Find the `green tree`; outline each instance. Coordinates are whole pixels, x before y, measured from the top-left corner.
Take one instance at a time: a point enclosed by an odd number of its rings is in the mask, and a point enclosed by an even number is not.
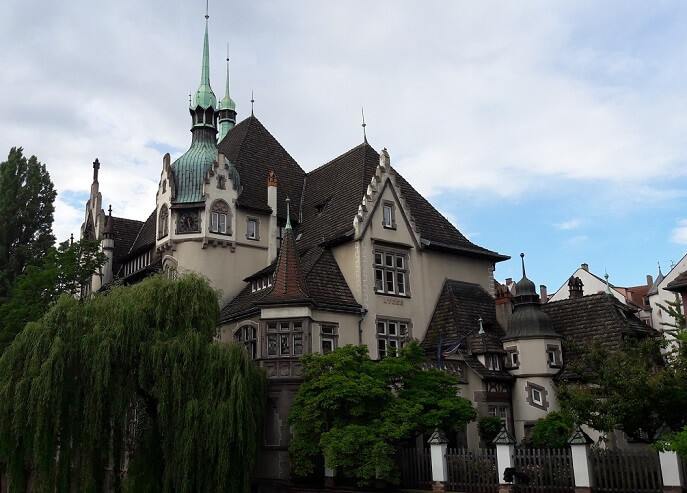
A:
[[[547,414],[545,418],[539,419],[534,425],[528,438],[528,444],[534,448],[565,448],[569,445],[567,441],[574,429],[574,422],[572,417],[568,413],[555,411]]]
[[[0,238],[0,301],[9,295],[19,275],[25,272],[28,265],[39,265],[55,241],[52,231],[55,191],[45,166],[39,162],[34,155],[29,158],[23,157],[23,149],[19,147],[10,149],[7,161],[0,162]]]
[[[328,354],[310,354],[302,358],[304,370],[303,379],[289,416],[289,423],[293,426],[294,434],[290,447],[293,468],[298,475],[306,475],[313,471],[315,457],[323,454],[328,467],[336,468],[348,476],[357,478],[361,484],[377,479],[398,483],[398,473],[395,461],[396,450],[400,443],[422,433],[429,433],[435,428],[460,430],[477,415],[469,400],[458,396],[458,379],[429,366],[423,352],[415,341],[407,347],[400,350],[397,357],[387,357],[378,362],[371,361],[366,346],[346,346]]]
[[[239,344],[213,343],[219,316],[217,294],[204,279],[189,274],[175,281],[159,276],[130,287],[118,286],[83,300],[64,295],[44,317],[27,325],[0,358],[0,457],[6,460],[13,489],[22,490],[30,472],[37,491],[101,491],[104,473],[109,463],[115,472],[121,471],[125,454],[129,458],[127,479],[114,474],[114,489],[139,492],[248,491],[265,399],[265,377]]]
[[[483,416],[478,421],[478,431],[480,438],[489,449],[494,447],[493,441],[502,429],[503,421],[498,416]]]
[[[687,380],[683,364],[674,364],[660,352],[668,345],[661,336],[639,340],[627,339],[620,350],[611,351],[596,342],[586,349],[576,348],[577,358],[569,367],[569,373],[576,375],[575,379],[562,380],[557,386],[556,393],[562,407],[578,424],[586,424],[598,430],[609,432],[618,427],[634,440],[650,443],[654,440],[657,432],[666,424],[672,429],[681,429],[687,422],[684,410],[687,406]]]
[[[19,276],[10,297],[0,307],[0,355],[27,323],[39,320],[57,301],[61,293],[79,297],[85,294],[83,286],[87,284],[92,276],[106,261],[106,255],[101,252],[98,241],[84,239],[78,242],[63,242],[56,248],[51,248],[44,259],[41,266],[28,266],[25,272]]]

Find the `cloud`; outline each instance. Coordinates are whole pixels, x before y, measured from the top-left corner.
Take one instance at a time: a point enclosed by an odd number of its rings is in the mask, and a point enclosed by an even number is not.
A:
[[[687,219],[682,219],[677,222],[677,226],[671,231],[671,236],[670,238],[672,242],[683,245],[687,245]]]
[[[558,229],[559,230],[573,230],[579,228],[581,224],[581,220],[579,218],[575,218],[568,221],[566,221],[559,223],[555,223],[553,224],[554,228]]]

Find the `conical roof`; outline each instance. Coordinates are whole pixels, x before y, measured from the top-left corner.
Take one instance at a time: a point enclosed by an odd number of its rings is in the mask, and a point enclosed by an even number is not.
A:
[[[200,106],[202,109],[215,108],[217,105],[217,99],[210,85],[209,64],[209,52],[208,29],[208,20],[209,16],[206,14],[205,32],[204,39],[202,63],[200,84],[193,98],[191,105],[191,109],[195,109]]]

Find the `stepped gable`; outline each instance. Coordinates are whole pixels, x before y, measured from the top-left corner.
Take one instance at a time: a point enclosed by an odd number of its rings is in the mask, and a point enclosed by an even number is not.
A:
[[[112,221],[111,230],[114,237],[113,268],[113,273],[117,273],[122,265],[125,258],[135,241],[144,223],[140,221],[112,216],[107,221]]]
[[[421,345],[430,355],[436,354],[440,337],[442,341],[442,347],[444,351],[465,337],[460,347],[473,353],[495,352],[500,353],[504,352],[500,339],[504,334],[496,319],[494,298],[478,284],[446,279],[435,308],[426,333]],[[485,334],[479,334],[479,321],[480,316]]]
[[[349,312],[358,312],[361,306],[356,302],[331,252],[321,248],[314,248],[299,258],[301,272],[305,279],[306,290],[310,299],[316,307]],[[268,289],[252,292],[250,283],[232,300],[221,310],[221,322],[226,323],[260,311],[259,306],[268,293]],[[245,279],[247,281],[273,274],[277,265],[276,262]]]
[[[542,304],[540,309],[551,318],[554,328],[563,338],[577,344],[587,345],[596,340],[605,348],[611,350],[619,349],[625,336],[640,338],[659,334],[637,317],[632,309],[606,293],[601,293],[572,299],[568,299]],[[568,364],[575,356],[563,343],[563,361]],[[565,368],[562,373],[566,375]]]
[[[353,221],[379,164],[379,153],[365,142],[307,174],[302,212],[301,238],[298,243],[300,249],[305,250],[315,245],[346,240],[353,235]],[[453,251],[498,261],[509,258],[478,246],[468,240],[396,171],[391,168],[403,197],[410,210],[425,247],[433,249]]]
[[[250,116],[236,125],[218,145],[218,149],[236,167],[241,179],[242,191],[237,200],[237,206],[264,212],[272,211],[267,202],[267,177],[270,171],[274,171],[278,180],[277,194],[278,206],[277,216],[281,219],[286,220],[285,200],[288,196],[296,209],[301,202],[305,172],[254,115]]]

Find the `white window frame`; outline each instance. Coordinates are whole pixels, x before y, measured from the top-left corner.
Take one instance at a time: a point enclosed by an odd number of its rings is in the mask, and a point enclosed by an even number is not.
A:
[[[253,360],[257,359],[257,354],[258,332],[255,326],[249,324],[240,326],[235,333],[235,340],[240,344],[242,344]]]
[[[281,321],[270,321],[265,324],[266,338],[265,354],[267,358],[283,358],[300,357],[306,353],[305,347],[306,337],[305,338],[304,324],[302,320],[288,321],[279,320]]]
[[[384,202],[382,205],[382,226],[387,229],[396,229],[395,218],[395,210],[393,202]]]
[[[375,248],[373,256],[374,270],[374,288],[376,293],[381,294],[409,297],[410,293],[409,285],[408,252],[404,252],[396,250],[380,248]]]
[[[378,354],[378,358],[381,359],[389,355],[391,349],[393,349],[396,357],[398,354],[398,349],[405,347],[406,343],[410,336],[411,322],[407,320],[389,319],[384,318],[376,320],[376,333]]]
[[[531,388],[531,396],[532,402],[540,406],[543,406],[543,397],[542,393],[539,389],[533,388]],[[537,399],[537,395],[539,396]]]
[[[246,219],[246,238],[252,240],[260,240],[259,233],[259,219],[250,217]],[[251,230],[252,227],[252,232]]]
[[[320,327],[320,349],[322,354],[327,354],[330,352],[335,351],[338,347],[338,326],[335,324],[322,323]],[[329,349],[325,351],[325,345],[329,345]]]

